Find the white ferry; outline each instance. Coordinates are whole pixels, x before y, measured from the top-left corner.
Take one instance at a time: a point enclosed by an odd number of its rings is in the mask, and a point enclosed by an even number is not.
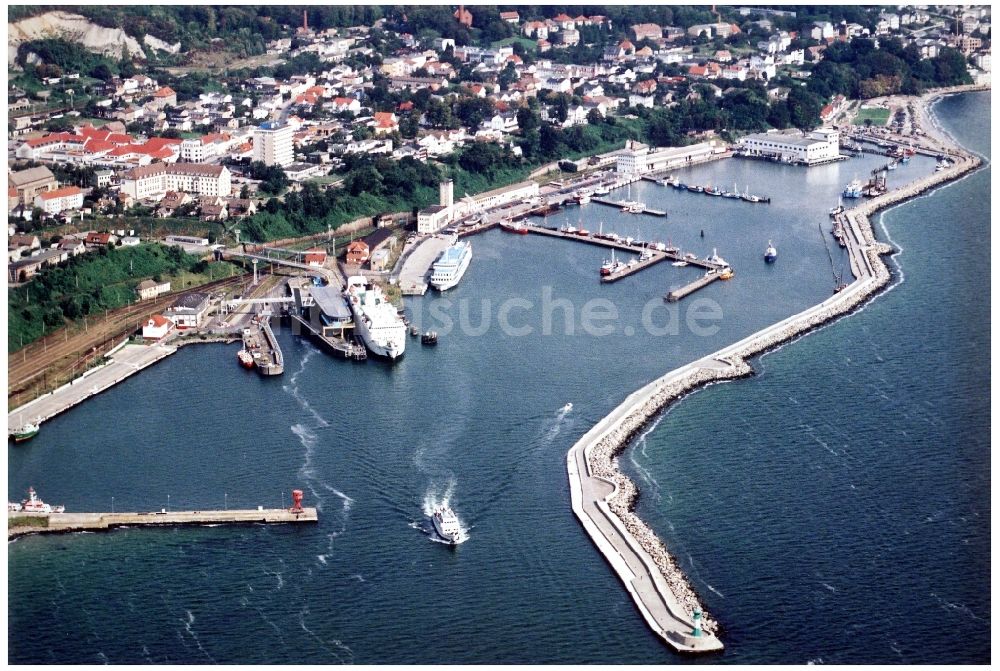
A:
[[[431,285],[440,292],[456,286],[468,268],[472,256],[471,243],[467,241],[458,241],[445,250],[432,267]]]
[[[452,545],[456,545],[466,540],[462,533],[461,527],[457,517],[453,511],[447,506],[441,506],[434,511],[432,515],[432,522],[436,532],[445,542]]]
[[[359,276],[348,277],[346,295],[354,320],[356,333],[361,337],[366,347],[372,354],[395,360],[403,355],[406,342],[406,326],[395,308],[385,297],[380,288],[376,286],[368,287],[366,278]]]

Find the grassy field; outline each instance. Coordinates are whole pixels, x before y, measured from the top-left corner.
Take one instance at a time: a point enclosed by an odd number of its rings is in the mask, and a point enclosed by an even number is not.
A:
[[[528,53],[534,53],[537,49],[537,44],[535,40],[524,37],[520,37],[514,36],[492,43],[491,47],[495,49],[495,48],[503,46],[510,46],[516,42],[520,42]]]
[[[867,109],[859,109],[854,118],[854,124],[863,124],[870,118],[872,125],[883,126],[887,124],[891,112],[887,109],[873,108]]]

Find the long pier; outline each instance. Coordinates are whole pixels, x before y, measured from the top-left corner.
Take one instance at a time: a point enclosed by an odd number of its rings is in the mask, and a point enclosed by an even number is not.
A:
[[[711,284],[717,280],[721,279],[721,273],[714,271],[709,271],[703,276],[684,286],[669,292],[664,298],[669,302],[676,302],[696,291]]]
[[[721,650],[723,645],[716,635],[717,625],[704,611],[699,598],[656,534],[633,513],[639,489],[618,467],[616,456],[628,446],[633,437],[670,403],[694,389],[713,382],[748,376],[754,371],[746,360],[857,308],[890,281],[890,274],[880,255],[891,253],[890,245],[876,241],[868,217],[876,211],[908,199],[976,168],[982,159],[961,151],[952,167],[897,189],[844,212],[844,237],[855,280],[825,301],[757,332],[713,354],[676,369],[636,391],[576,442],[567,455],[567,470],[571,491],[572,508],[583,527],[618,575],[650,628],[675,650],[682,652],[707,652]]]
[[[311,523],[319,521],[316,508],[267,509],[259,506],[257,509],[229,510],[139,512],[111,513],[107,512],[85,513],[42,513],[8,512],[8,538],[27,534],[109,530],[118,527],[167,526],[201,526],[206,525]]]

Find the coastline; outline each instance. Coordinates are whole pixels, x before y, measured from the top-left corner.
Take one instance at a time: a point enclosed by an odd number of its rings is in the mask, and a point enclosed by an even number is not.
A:
[[[881,257],[894,251],[890,245],[876,240],[869,217],[879,211],[908,200],[943,183],[952,181],[982,165],[982,159],[963,148],[938,125],[929,108],[935,99],[951,94],[984,89],[972,86],[929,91],[914,101],[923,135],[919,144],[956,158],[951,167],[845,211],[844,223],[854,281],[839,293],[817,305],[763,329],[711,355],[670,372],[638,390],[577,441],[566,456],[574,513],[626,586],[650,627],[678,652],[720,651],[723,646],[716,636],[720,626],[706,612],[695,591],[656,534],[633,512],[640,490],[619,468],[617,456],[626,449],[637,433],[669,405],[697,388],[716,382],[753,375],[753,370],[747,359],[774,348],[857,309],[890,283],[890,271]],[[630,566],[622,565],[622,550],[628,548],[650,573],[646,585],[655,585],[655,590],[637,588],[635,574],[636,561]],[[696,632],[692,612],[702,613],[702,632]],[[661,602],[668,613],[657,618],[652,611]],[[612,528],[601,529],[601,515],[611,518]],[[603,491],[596,483],[606,483]]]

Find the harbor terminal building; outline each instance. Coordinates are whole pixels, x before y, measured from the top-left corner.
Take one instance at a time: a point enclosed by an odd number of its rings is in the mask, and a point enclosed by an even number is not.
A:
[[[764,133],[747,135],[739,140],[737,150],[740,155],[751,157],[766,158],[794,164],[815,165],[840,159],[839,144],[839,131],[832,128],[821,128],[804,135],[798,131]]]
[[[639,175],[703,162],[727,150],[723,142],[714,140],[681,147],[652,147],[633,140],[628,140],[624,149],[615,153],[615,169],[618,174]]]
[[[473,196],[468,196],[455,203],[453,182],[449,180],[439,184],[439,203],[419,210],[417,218],[417,232],[423,234],[429,234],[437,232],[451,223],[468,215],[479,214],[487,210],[536,197],[539,193],[539,185],[533,181],[527,181],[489,191]]]

